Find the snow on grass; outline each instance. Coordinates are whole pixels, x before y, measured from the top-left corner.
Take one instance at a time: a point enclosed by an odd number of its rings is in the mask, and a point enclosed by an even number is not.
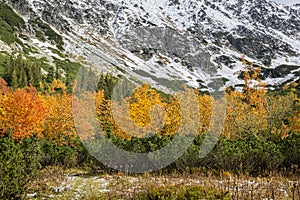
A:
[[[113,66],[117,66],[125,71],[125,76],[137,78],[154,86],[161,87],[160,83],[149,77],[144,77],[134,72],[139,69],[159,79],[178,80],[183,83],[187,83],[191,86],[198,87],[199,85],[198,81],[201,80],[203,85],[207,85],[213,81],[213,79],[222,77],[231,80],[225,85],[233,85],[243,83],[237,77],[237,72],[244,69],[240,62],[239,64],[238,58],[242,55],[226,46],[220,46],[220,51],[216,52],[205,47],[202,48],[212,55],[212,63],[218,68],[216,74],[208,74],[201,66],[191,70],[166,55],[162,55],[170,61],[160,66],[161,59],[156,55],[147,61],[140,58],[129,51],[119,46],[114,37],[109,38],[113,33],[117,37],[122,37],[122,33],[131,28],[136,21],[142,22],[142,26],[152,26],[147,23],[150,22],[159,27],[171,27],[183,34],[188,28],[198,25],[202,27],[202,31],[214,32],[222,30],[229,32],[234,30],[240,25],[244,26],[246,23],[246,28],[253,31],[257,31],[263,34],[269,33],[279,39],[291,45],[295,51],[300,52],[300,41],[275,30],[269,29],[267,30],[259,24],[257,25],[251,24],[248,12],[251,7],[250,2],[246,2],[238,16],[235,7],[240,1],[235,0],[211,2],[215,7],[210,6],[207,2],[195,0],[187,1],[179,0],[180,4],[173,4],[168,0],[108,0],[107,3],[117,4],[117,11],[113,17],[108,20],[109,30],[107,35],[102,35],[99,30],[106,27],[94,22],[93,19],[101,14],[105,6],[94,0],[80,0],[82,1],[71,0],[74,9],[80,10],[93,9],[91,20],[83,17],[83,22],[79,24],[75,19],[72,19],[62,13],[60,14],[70,25],[73,32],[67,34],[63,34],[66,52],[75,55],[79,55],[83,57],[94,66],[98,67],[100,72],[110,72],[115,75],[122,73]],[[287,57],[284,55],[278,55],[272,62],[271,69],[281,64],[295,64],[300,65],[300,57]],[[32,9],[40,15],[47,2],[53,6],[61,5],[54,0],[43,1],[37,0],[29,0]],[[216,55],[226,55],[238,62],[231,67],[221,64],[219,65],[213,61]],[[287,20],[289,11],[284,7],[279,7],[280,12],[273,11],[273,7],[278,6],[276,3],[270,3],[266,8],[270,14],[279,14],[281,19]],[[59,58],[59,56],[49,50],[48,47],[57,48],[50,44],[34,40],[33,43],[51,57]],[[204,9],[206,14],[204,21],[199,21],[199,16]],[[207,35],[208,47],[217,47]],[[246,57],[247,61],[252,61],[257,64],[261,64],[257,60]],[[285,80],[274,80],[266,79],[272,83],[277,83]],[[142,17],[147,22],[143,22]],[[111,13],[115,12],[104,10]],[[295,78],[289,76],[286,78]],[[231,7],[234,9],[227,9]]]
[[[116,198],[130,198],[140,192],[147,192],[149,189],[174,186],[176,187],[185,186],[201,186],[217,190],[227,191],[231,194],[232,198],[239,196],[242,199],[259,199],[257,198],[265,199],[275,195],[279,199],[289,199],[293,197],[293,191],[299,191],[299,180],[296,178],[287,178],[280,175],[267,177],[259,177],[255,178],[242,175],[235,175],[228,172],[227,175],[224,173],[217,176],[212,175],[209,171],[203,173],[199,172],[192,174],[179,174],[175,173],[167,175],[144,174],[138,175],[131,175],[122,173],[91,175],[85,172],[77,175],[67,174],[62,182],[49,193],[49,191],[46,196],[56,199],[87,199],[90,197],[99,198],[103,199],[114,196]],[[41,195],[41,191],[37,191],[31,196],[33,199]],[[52,189],[50,184],[48,189]],[[42,192],[47,192],[44,188]]]

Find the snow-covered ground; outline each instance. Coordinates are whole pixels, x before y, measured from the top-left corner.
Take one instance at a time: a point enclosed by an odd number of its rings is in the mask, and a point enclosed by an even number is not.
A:
[[[294,27],[283,31],[279,28],[274,28],[278,19],[282,24],[291,19],[300,20],[300,11],[297,15],[297,6],[289,7],[270,1],[257,2],[252,0],[245,1],[242,6],[240,1],[234,0],[227,1],[223,0],[212,2],[205,0],[178,1],[162,0],[108,0],[101,2],[94,0],[71,0],[64,2],[60,2],[53,0],[28,0],[29,7],[41,18],[45,19],[44,14],[45,10],[61,8],[55,11],[70,27],[71,31],[67,32],[56,31],[63,36],[65,53],[72,54],[75,58],[81,56],[85,61],[98,68],[100,72],[110,72],[116,75],[120,74],[138,79],[157,87],[166,87],[156,80],[160,79],[173,80],[188,84],[198,88],[200,80],[202,85],[207,87],[215,78],[223,78],[227,80],[226,85],[233,85],[242,83],[237,74],[243,67],[238,59],[241,57],[241,53],[226,41],[226,35],[230,34],[236,38],[246,38],[237,32],[238,28],[243,27],[250,31],[256,32],[262,35],[266,35],[287,45],[294,53],[293,55],[280,48],[273,57],[270,65],[264,66],[259,59],[252,57],[244,57],[248,60],[267,68],[275,68],[281,64],[292,65],[300,65],[300,34]],[[147,27],[157,27],[161,30],[168,29],[176,30],[179,35],[188,38],[197,38],[189,30],[199,30],[207,43],[196,46],[211,56],[210,62],[218,70],[210,72],[200,63],[191,63],[195,66],[191,69],[185,66],[173,56],[162,51],[154,53],[150,59],[145,60],[120,44],[120,38],[124,38],[124,34],[134,30],[136,22],[140,28]],[[31,43],[51,59],[52,57],[61,59],[60,56],[51,51],[49,47],[56,49],[56,47],[48,43],[32,39]],[[271,16],[278,16],[274,21],[275,25],[264,26],[259,15],[258,19],[253,19],[255,12],[260,13],[267,12],[266,20]],[[266,78],[267,84],[279,84],[296,78],[292,73],[287,76],[274,79]],[[214,61],[219,57],[224,55],[236,62],[230,66]],[[217,42],[213,33],[222,32],[224,38]],[[193,45],[188,56],[199,56]],[[71,11],[64,12],[65,6],[72,7]],[[72,13],[81,13],[80,17],[73,17]],[[107,34],[102,34],[100,30],[105,30]],[[263,44],[269,48],[273,44]],[[108,5],[115,5],[111,10]],[[141,75],[141,71],[148,76]],[[143,40],[147,43],[147,37]],[[101,14],[105,13],[106,17]]]

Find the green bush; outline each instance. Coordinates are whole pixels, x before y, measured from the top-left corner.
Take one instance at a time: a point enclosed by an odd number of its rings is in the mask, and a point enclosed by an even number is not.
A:
[[[65,61],[59,60],[55,60],[55,62],[58,72],[56,72],[56,78],[60,79],[66,84],[68,93],[69,92],[72,92],[73,88],[73,84],[76,77],[77,73],[81,66],[79,63],[68,61],[70,60],[63,60]],[[58,74],[60,70],[63,70],[65,73],[65,77],[62,77],[59,75]],[[63,56],[62,54],[61,56]]]
[[[228,139],[223,137],[219,139],[218,143],[208,155],[206,158],[202,159],[202,166],[204,166],[215,169],[222,170],[237,172],[241,172],[253,174],[264,172],[269,170],[273,170],[277,169],[280,165],[284,158],[278,146],[274,143],[270,141],[266,141],[253,135],[249,135],[248,137],[241,139]]]
[[[17,26],[22,25],[20,26],[24,27],[25,23],[23,19],[13,11],[11,7],[10,7],[6,4],[1,4],[0,2],[0,19],[2,19],[7,22],[10,26]]]
[[[40,41],[45,42],[46,40],[43,33],[39,30],[35,30],[36,37],[40,40]]]
[[[15,35],[15,31],[17,31],[19,27],[19,26],[24,27],[25,23],[23,19],[14,12],[8,5],[0,3],[0,39],[6,43],[10,45],[11,44],[17,40],[17,38]]]
[[[63,40],[62,36],[55,32],[50,26],[39,19],[34,19],[29,22],[36,24],[39,28],[40,30],[38,31],[42,31],[44,33],[48,40],[52,40],[55,41],[58,49],[63,50]],[[41,34],[36,32],[38,38],[43,39],[45,38],[40,36],[42,36]]]
[[[0,39],[6,43],[10,45],[11,44],[16,41],[16,35],[15,37],[14,32],[10,25],[5,21],[0,18]]]
[[[38,160],[39,159],[40,149],[38,140],[36,137],[28,138],[23,139],[21,142],[17,142],[10,136],[0,137],[0,199],[18,199],[23,197],[25,190],[26,192],[28,182],[34,179],[40,167]]]
[[[89,154],[83,145],[78,138],[72,141],[72,140],[68,138],[64,138],[66,142],[67,143],[61,144],[55,140],[51,141],[48,140],[44,138],[40,139],[41,149],[40,162],[43,167],[49,166],[53,166],[58,165],[67,168],[83,165],[91,160],[91,158]]]
[[[284,156],[284,159],[282,163],[282,167],[290,168],[292,165],[298,165],[300,168],[300,134],[295,133],[290,135],[284,139],[281,140],[280,142],[281,142],[279,146],[281,152]]]
[[[279,143],[277,143],[270,141],[251,135],[241,139],[230,139],[223,137],[219,138],[212,150],[203,158],[199,158],[199,152],[203,144],[204,136],[195,137],[194,141],[183,155],[173,163],[163,169],[166,172],[175,170],[181,172],[191,172],[195,168],[203,167],[209,169],[231,171],[235,173],[241,172],[255,175],[277,169],[285,159],[287,163],[291,163],[295,159],[299,158],[299,156],[295,156],[298,150],[283,146],[282,149],[289,149],[290,155],[281,151]],[[134,137],[130,140],[124,139],[114,135],[109,135],[109,140],[114,144],[120,148],[127,151],[140,153],[151,152],[158,150],[162,148],[172,141],[173,137],[163,135],[161,136],[155,135],[151,137],[143,138],[138,138]],[[105,147],[95,141],[91,141],[89,145],[94,154],[101,156],[101,160],[105,160],[106,156],[115,157],[119,157],[112,152],[108,155],[99,155],[103,152],[105,152]],[[152,163],[158,158],[150,157],[142,164]],[[211,138],[205,141],[213,143],[215,139],[212,136]],[[286,156],[290,156],[288,161]],[[141,167],[148,167],[142,165],[141,163]]]

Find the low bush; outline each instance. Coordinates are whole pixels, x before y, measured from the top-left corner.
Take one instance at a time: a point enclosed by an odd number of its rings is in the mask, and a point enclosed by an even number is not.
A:
[[[270,141],[266,141],[253,135],[249,135],[249,136],[243,139],[228,139],[223,137],[219,139],[218,143],[208,155],[208,156],[201,160],[201,164],[202,166],[220,170],[247,173],[254,175],[258,173],[264,173],[264,172],[277,169],[280,164],[283,161],[284,157],[276,144]]]
[[[0,137],[0,199],[19,199],[23,197],[25,190],[26,192],[28,182],[34,179],[40,167],[39,161],[40,149],[39,143],[36,137],[29,138],[25,138],[20,142],[15,142],[11,135],[6,137]]]
[[[284,155],[284,159],[282,163],[281,167],[284,167],[288,168],[292,166],[293,165],[300,167],[300,134],[294,133],[295,134],[291,134],[287,137],[281,140],[279,145],[278,145],[282,154]]]
[[[268,141],[263,138],[258,137],[254,135],[250,135],[244,138],[236,139],[231,139],[223,137],[219,138],[216,142],[216,138],[210,137],[206,137],[204,145],[204,134],[196,137],[187,150],[181,157],[168,166],[167,166],[161,171],[170,172],[175,170],[178,172],[191,172],[195,168],[201,168],[230,171],[236,173],[246,173],[251,175],[266,174],[270,171],[276,170],[281,166],[286,166],[292,163],[299,164],[300,158],[298,152],[297,144],[300,148],[300,139],[294,138],[300,136],[292,136],[287,138],[274,141]],[[134,137],[130,139],[123,139],[112,134],[108,139],[115,145],[124,150],[131,152],[136,152],[140,153],[151,152],[161,149],[169,143],[172,142],[173,136],[168,136],[164,135],[145,138],[138,138]],[[113,152],[106,155],[100,154],[105,151],[104,147],[99,147],[102,145],[95,142],[90,142],[90,149],[94,154],[98,155],[101,160],[109,159],[109,157],[120,157]],[[200,158],[200,151],[210,146],[213,147],[204,158]],[[150,166],[143,166],[148,163],[153,163],[156,158],[149,157],[147,161],[140,166],[148,167]],[[206,143],[212,143],[209,145]]]

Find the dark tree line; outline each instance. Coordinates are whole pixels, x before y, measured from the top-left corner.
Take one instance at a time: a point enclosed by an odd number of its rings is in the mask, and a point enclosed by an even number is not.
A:
[[[14,89],[19,88],[27,87],[27,86],[31,85],[37,88],[39,88],[41,83],[43,83],[45,78],[42,73],[41,68],[41,62],[35,62],[29,61],[22,59],[20,56],[16,58],[11,57],[5,62],[4,67],[5,71],[4,74],[4,78],[10,86],[14,88]]]
[[[7,57],[5,61],[2,66],[4,70],[3,77],[10,87],[14,89],[27,87],[31,85],[39,90],[46,90],[50,88],[52,83],[54,79],[58,79],[63,81],[66,85],[68,89],[68,92],[71,92],[76,73],[80,65],[76,63],[76,64],[67,61],[65,62],[56,62],[54,67],[52,66],[42,60],[40,60],[29,58],[23,58],[21,55],[17,57],[11,56]],[[65,71],[65,77],[61,76]]]

